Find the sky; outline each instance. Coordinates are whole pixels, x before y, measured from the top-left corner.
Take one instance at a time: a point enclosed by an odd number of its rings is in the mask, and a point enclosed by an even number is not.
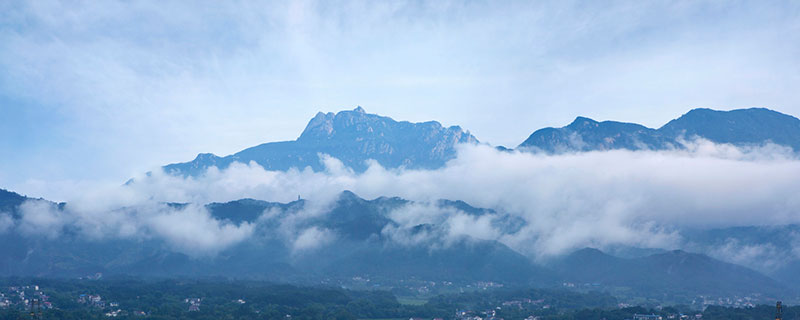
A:
[[[0,187],[34,196],[63,200],[58,185],[78,189],[98,184],[116,184],[165,164],[187,161],[202,151],[225,155],[265,142],[295,139],[315,113],[363,107],[369,112],[409,121],[435,120],[470,130],[480,141],[514,147],[539,127],[566,125],[579,115],[601,120],[621,120],[657,127],[697,106],[726,110],[759,105],[796,116],[800,115],[800,3],[788,1],[603,1],[403,1],[167,2],[145,1],[109,2],[5,1],[0,4]]]

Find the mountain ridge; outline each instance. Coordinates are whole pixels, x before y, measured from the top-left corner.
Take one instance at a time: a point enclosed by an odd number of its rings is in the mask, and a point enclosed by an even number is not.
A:
[[[567,255],[551,265],[563,278],[580,283],[590,283],[607,287],[635,287],[644,292],[662,289],[666,291],[682,292],[698,290],[707,294],[721,294],[735,292],[741,294],[748,293],[755,288],[763,288],[763,293],[779,295],[790,290],[775,280],[752,269],[718,260],[703,254],[692,253],[681,250],[675,250],[634,258],[619,258],[593,248],[584,248]]]
[[[172,250],[161,240],[148,237],[141,239],[112,238],[103,240],[86,238],[75,232],[64,232],[56,238],[33,236],[23,233],[17,227],[22,216],[14,216],[14,225],[0,235],[0,271],[7,275],[32,276],[77,276],[99,273],[140,276],[227,276],[285,281],[305,281],[333,275],[345,278],[367,275],[385,278],[418,277],[464,281],[552,281],[549,272],[535,265],[526,257],[495,240],[482,240],[464,236],[447,245],[429,248],[427,243],[407,244],[397,242],[386,232],[387,228],[401,235],[420,235],[425,238],[424,232],[440,232],[443,226],[436,223],[408,228],[391,219],[389,212],[412,202],[398,197],[379,197],[368,201],[349,191],[343,191],[330,207],[319,214],[302,219],[296,219],[308,201],[302,199],[285,203],[248,199],[205,204],[214,219],[239,225],[246,223],[258,226],[250,238],[226,248],[214,257],[193,257]],[[321,248],[296,252],[291,239],[283,239],[287,226],[285,221],[292,221],[297,232],[313,229],[335,233],[335,238]],[[431,205],[467,210],[475,214],[495,214],[490,211],[472,207],[461,201],[437,201]],[[165,203],[170,209],[183,210],[188,203]],[[137,208],[126,208],[129,214]],[[66,213],[61,205],[59,213]]]
[[[657,150],[680,149],[684,147],[685,140],[697,137],[707,139],[716,143],[726,143],[741,146],[759,145],[770,142],[792,148],[796,152],[800,152],[800,119],[795,117],[765,108],[736,109],[728,111],[713,110],[708,108],[695,108],[657,129],[649,128],[638,124],[614,121],[598,121],[580,116],[566,126],[558,128],[549,127],[536,130],[516,148],[524,151],[556,153],[612,150],[620,149],[631,150]]]
[[[170,174],[184,176],[200,176],[210,167],[226,168],[235,162],[246,163],[253,161],[266,169],[283,171],[293,168],[320,171],[325,169],[320,155],[326,154],[341,161],[347,167],[359,173],[367,169],[367,160],[373,159],[386,168],[439,169],[456,156],[456,145],[464,143],[477,145],[480,141],[468,131],[457,125],[446,127],[435,121],[420,122],[396,121],[389,117],[368,113],[360,106],[354,109],[328,113],[318,112],[308,123],[296,140],[263,143],[226,156],[218,156],[211,153],[199,153],[192,161],[165,165],[162,170]],[[515,150],[553,154],[611,150],[665,150],[682,149],[695,138],[703,138],[715,143],[724,143],[739,146],[756,146],[772,143],[791,148],[795,152],[800,152],[800,118],[764,108],[738,109],[723,111],[706,108],[695,108],[656,129],[633,123],[607,120],[601,122],[580,115],[567,125],[559,128],[548,127],[535,130]],[[513,151],[499,145],[496,150]]]
[[[309,122],[297,140],[264,143],[253,147],[247,148],[228,156],[220,157],[210,153],[201,153],[193,160],[189,162],[169,164],[163,167],[166,173],[187,176],[201,175],[208,168],[214,166],[222,169],[234,162],[248,163],[252,160],[268,170],[287,170],[291,168],[303,169],[309,166],[312,170],[319,171],[324,169],[319,155],[327,154],[341,161],[347,166],[358,172],[363,172],[367,168],[366,160],[373,159],[385,167],[392,168],[404,167],[409,168],[434,169],[443,166],[445,162],[455,157],[455,146],[460,143],[478,143],[477,139],[459,126],[444,127],[439,122],[433,121],[414,123],[406,121],[396,121],[391,118],[368,113],[360,106],[353,110],[334,113],[317,113]]]
[[[452,239],[448,245],[436,245],[431,235],[446,234],[446,225],[436,219],[415,225],[403,225],[391,218],[391,211],[415,203],[398,197],[362,198],[350,191],[343,191],[324,212],[300,221],[291,216],[303,210],[307,201],[302,199],[284,203],[247,199],[205,204],[214,219],[240,225],[244,223],[255,225],[257,231],[251,238],[227,248],[214,257],[194,258],[172,250],[158,239],[107,239],[103,241],[84,239],[74,232],[64,234],[57,239],[26,236],[12,229],[0,234],[0,271],[7,275],[32,276],[78,276],[97,272],[148,277],[222,276],[293,282],[315,281],[332,276],[346,278],[362,276],[401,280],[407,278],[469,282],[476,281],[554,286],[561,281],[596,284],[606,288],[629,287],[645,294],[649,292],[673,292],[741,294],[757,291],[772,294],[786,289],[767,276],[742,266],[726,263],[702,254],[679,251],[668,251],[631,258],[621,258],[590,248],[575,251],[548,265],[541,265],[496,240],[481,240],[466,236]],[[280,237],[286,229],[285,221],[292,221],[296,230],[325,230],[337,235],[318,249],[295,252],[291,242]],[[429,204],[434,206],[476,216],[488,216],[495,226],[520,228],[519,222],[493,210],[474,207],[465,202],[442,199]],[[176,210],[184,209],[188,204],[167,204]],[[721,236],[712,233],[708,236],[716,239]]]

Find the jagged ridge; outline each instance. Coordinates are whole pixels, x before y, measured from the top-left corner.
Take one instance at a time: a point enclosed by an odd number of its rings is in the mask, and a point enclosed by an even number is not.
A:
[[[336,113],[318,113],[309,123],[298,139],[291,141],[265,143],[225,157],[221,157],[203,152],[190,162],[171,164],[164,167],[166,172],[186,176],[195,176],[201,174],[209,167],[225,168],[234,162],[248,163],[254,161],[266,169],[275,170],[287,170],[292,167],[301,169],[309,167],[316,171],[325,169],[318,155],[327,154],[340,160],[348,167],[360,173],[366,169],[366,160],[373,159],[385,167],[390,168],[404,167],[433,169],[443,166],[446,161],[455,157],[455,146],[460,143],[477,143],[477,139],[468,132],[457,126],[445,127],[434,121],[415,123],[403,121],[398,122],[390,118],[367,113],[359,107],[351,111],[343,111]]]

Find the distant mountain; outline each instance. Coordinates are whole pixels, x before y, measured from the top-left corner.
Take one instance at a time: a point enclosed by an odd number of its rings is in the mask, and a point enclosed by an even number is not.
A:
[[[466,237],[449,245],[439,245],[423,242],[410,245],[396,242],[385,231],[403,228],[390,218],[391,211],[413,202],[395,197],[382,197],[371,200],[363,199],[346,190],[330,209],[323,214],[302,223],[299,228],[316,227],[331,231],[338,237],[335,242],[326,246],[321,250],[293,257],[293,267],[306,273],[329,276],[350,277],[357,275],[368,275],[374,277],[400,279],[412,278],[427,279],[447,279],[451,281],[468,281],[533,282],[539,284],[551,284],[555,280],[551,272],[535,265],[525,257],[497,241],[482,241]],[[291,203],[278,205],[267,202],[259,202],[263,210],[277,210],[271,218],[257,217],[262,225],[281,228],[277,222],[293,211],[302,210],[305,200],[299,200]],[[433,233],[446,232],[440,224],[421,224],[402,231],[404,236],[421,239]],[[442,200],[434,204],[438,207],[456,209],[472,215],[495,214],[494,211],[472,207],[461,201]],[[216,218],[231,219],[223,207],[256,205],[252,200],[242,200],[223,204],[211,204],[212,213]],[[492,221],[502,224],[507,218],[499,216]]]
[[[707,252],[711,255],[724,259],[728,256],[744,253],[738,262],[794,287],[800,287],[800,280],[797,276],[800,272],[800,258],[797,254],[796,244],[800,235],[800,225],[794,224],[787,225],[741,226],[711,229],[685,230],[681,232],[686,241],[685,247],[697,252]]]
[[[21,235],[14,230],[14,225],[18,223],[22,218],[22,213],[20,210],[20,206],[27,201],[35,201],[47,206],[51,206],[56,210],[63,210],[65,203],[57,203],[41,199],[30,198],[11,191],[0,189],[0,275],[12,275],[17,274],[24,269],[24,265],[19,262],[24,261],[31,263],[40,263],[41,267],[52,270],[58,269],[62,259],[56,257],[51,260],[36,261],[35,255],[31,255],[32,251],[37,250],[41,241],[34,236],[29,238]]]
[[[744,267],[720,261],[701,254],[673,251],[618,249],[629,254],[629,258],[616,257],[594,249],[579,250],[546,266],[537,264],[498,241],[476,239],[468,236],[446,238],[448,225],[434,214],[426,222],[415,225],[403,225],[393,219],[392,212],[415,202],[395,197],[384,197],[368,200],[346,190],[327,208],[308,216],[308,202],[304,200],[282,203],[248,199],[206,205],[213,218],[235,224],[250,223],[255,226],[255,234],[245,241],[223,250],[213,257],[194,258],[172,250],[169,245],[156,237],[88,239],[72,226],[66,225],[58,238],[25,233],[18,227],[21,219],[19,207],[25,201],[43,201],[66,215],[67,206],[3,191],[0,195],[0,215],[11,215],[15,225],[0,231],[0,275],[73,277],[102,272],[109,275],[120,274],[163,277],[184,276],[196,277],[217,276],[292,282],[316,282],[330,278],[347,279],[358,276],[380,279],[421,279],[464,282],[489,281],[513,284],[552,285],[565,281],[617,290],[631,290],[643,296],[664,294],[747,294],[755,292],[770,294],[786,292],[784,286],[764,275]],[[773,245],[763,238],[772,239],[789,251],[797,226],[777,227],[739,227],[732,229],[684,231],[690,247],[709,252],[734,238],[741,243]],[[462,201],[440,200],[427,205],[478,217],[487,217],[493,226],[507,233],[517,232],[526,225],[524,220],[488,209],[473,207]],[[292,242],[298,233],[310,229],[323,230],[332,236],[315,248],[297,250]],[[799,264],[794,259],[777,272],[789,278],[795,275]],[[176,210],[188,205],[172,203],[166,205]]]
[[[561,128],[546,128],[535,130],[517,149],[553,153],[622,149],[633,150],[658,150],[682,148],[682,140],[700,137],[718,143],[728,143],[741,146],[748,145],[759,145],[769,142],[790,147],[796,152],[800,152],[800,119],[764,108],[753,108],[728,111],[719,111],[708,109],[694,109],[677,119],[671,121],[659,129],[652,129],[637,124],[608,121],[599,122],[579,116],[573,123]]]
[[[319,156],[326,154],[338,159],[358,173],[366,169],[366,160],[373,159],[386,168],[437,169],[456,156],[455,145],[462,143],[479,143],[473,135],[457,126],[445,127],[434,121],[421,123],[399,122],[387,117],[366,113],[362,107],[336,113],[318,113],[296,140],[261,144],[224,157],[202,152],[193,161],[171,164],[163,167],[167,173],[185,176],[195,176],[201,174],[210,167],[226,168],[233,162],[248,163],[252,160],[269,170],[284,170],[309,167],[316,171],[324,169]],[[569,125],[559,128],[547,127],[535,131],[516,148],[525,151],[553,153],[617,150],[662,150],[683,148],[686,141],[699,137],[718,143],[728,143],[740,146],[759,145],[770,142],[792,148],[796,152],[800,152],[800,119],[768,109],[758,108],[719,111],[701,108],[693,110],[657,129],[649,128],[638,124],[613,121],[597,121],[579,116]],[[506,147],[498,146],[496,150],[509,151]]]
[[[0,214],[6,213],[8,214],[12,214],[16,216],[17,212],[17,208],[28,198],[21,195],[4,189],[0,189]]]
[[[248,163],[254,161],[265,168],[272,170],[286,170],[292,167],[302,169],[309,166],[316,171],[324,169],[318,155],[327,154],[340,160],[347,166],[358,172],[366,170],[365,160],[374,159],[384,167],[391,168],[401,167],[430,169],[442,167],[446,161],[455,157],[455,146],[460,143],[478,143],[477,139],[468,132],[457,126],[445,127],[434,121],[415,123],[403,121],[399,122],[387,117],[366,113],[363,108],[359,107],[351,111],[343,111],[336,113],[318,113],[308,124],[298,139],[293,141],[271,142],[246,149],[232,155],[221,157],[208,153],[201,153],[193,161],[168,165],[163,168],[169,173],[187,176],[194,176],[202,173],[211,166],[225,168],[234,162]]]
[[[477,240],[468,236],[452,239],[450,243],[432,243],[446,228],[439,220],[406,228],[392,220],[390,214],[393,210],[413,203],[405,199],[382,197],[367,201],[346,190],[328,209],[308,219],[297,219],[295,215],[304,210],[307,204],[305,200],[282,203],[245,199],[223,203],[211,203],[206,206],[214,218],[236,224],[251,223],[256,225],[256,233],[251,239],[227,249],[212,258],[193,258],[170,250],[168,245],[156,239],[113,239],[91,240],[67,226],[59,238],[23,234],[14,228],[0,234],[0,275],[72,277],[96,273],[154,276],[216,276],[267,279],[279,281],[310,281],[333,277],[350,278],[356,275],[397,280],[410,278],[457,281],[486,281],[543,284],[554,284],[555,278],[551,272],[534,264],[527,258],[497,241]],[[294,251],[292,243],[283,237],[287,229],[286,221],[292,221],[292,228],[299,230],[315,228],[329,232],[334,236],[318,250]],[[461,201],[442,200],[431,205],[452,210],[461,210],[470,215],[493,215],[492,221],[501,226],[508,223],[509,219],[490,210],[472,207]],[[11,205],[16,212],[21,203],[16,195],[8,192],[7,198],[15,199]],[[396,242],[396,235],[420,240],[413,243]],[[187,204],[166,204],[179,210]],[[398,234],[393,236],[387,229]]]
[[[702,254],[690,253],[678,250],[636,258],[619,258],[604,253],[596,249],[587,248],[574,252],[552,265],[564,279],[579,283],[588,283],[605,287],[625,287],[644,293],[653,293],[657,295],[665,293],[683,293],[729,295],[735,294],[744,295],[756,293],[779,295],[791,290],[772,279],[751,269],[717,260]]]
[[[10,191],[4,189],[0,189],[0,215],[5,214],[3,213],[12,215],[15,219],[19,219],[19,206],[24,202],[29,200],[36,201],[41,201],[57,207],[63,208],[66,203],[57,203],[53,202],[40,198],[32,198]]]
[[[672,137],[684,136],[688,137],[699,136],[718,143],[729,143],[737,145],[757,145],[769,141],[777,144],[791,147],[796,151],[800,151],[800,119],[764,108],[752,108],[727,111],[719,111],[708,109],[694,109],[681,117],[671,121],[658,130],[663,134]]]
[[[598,122],[584,117],[579,117],[568,126],[560,128],[546,128],[537,130],[517,148],[522,149],[544,151],[550,153],[560,153],[572,151],[587,151],[620,149],[637,150],[673,148],[677,145],[673,139],[661,135],[655,130],[636,124],[611,121]]]

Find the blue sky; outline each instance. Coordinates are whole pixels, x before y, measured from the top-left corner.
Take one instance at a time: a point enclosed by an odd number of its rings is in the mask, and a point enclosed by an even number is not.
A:
[[[100,2],[5,1],[0,8],[0,186],[35,196],[54,196],[53,187],[97,183],[121,183],[133,175],[169,163],[190,160],[200,151],[225,155],[263,142],[295,139],[316,111],[336,111],[362,105],[367,111],[410,121],[438,120],[446,125],[461,125],[486,142],[514,147],[538,127],[566,125],[577,116],[637,122],[656,128],[696,106],[724,109],[761,106],[800,116],[800,3],[788,1],[697,1],[675,2],[647,1],[407,1],[165,2],[148,1]]]

